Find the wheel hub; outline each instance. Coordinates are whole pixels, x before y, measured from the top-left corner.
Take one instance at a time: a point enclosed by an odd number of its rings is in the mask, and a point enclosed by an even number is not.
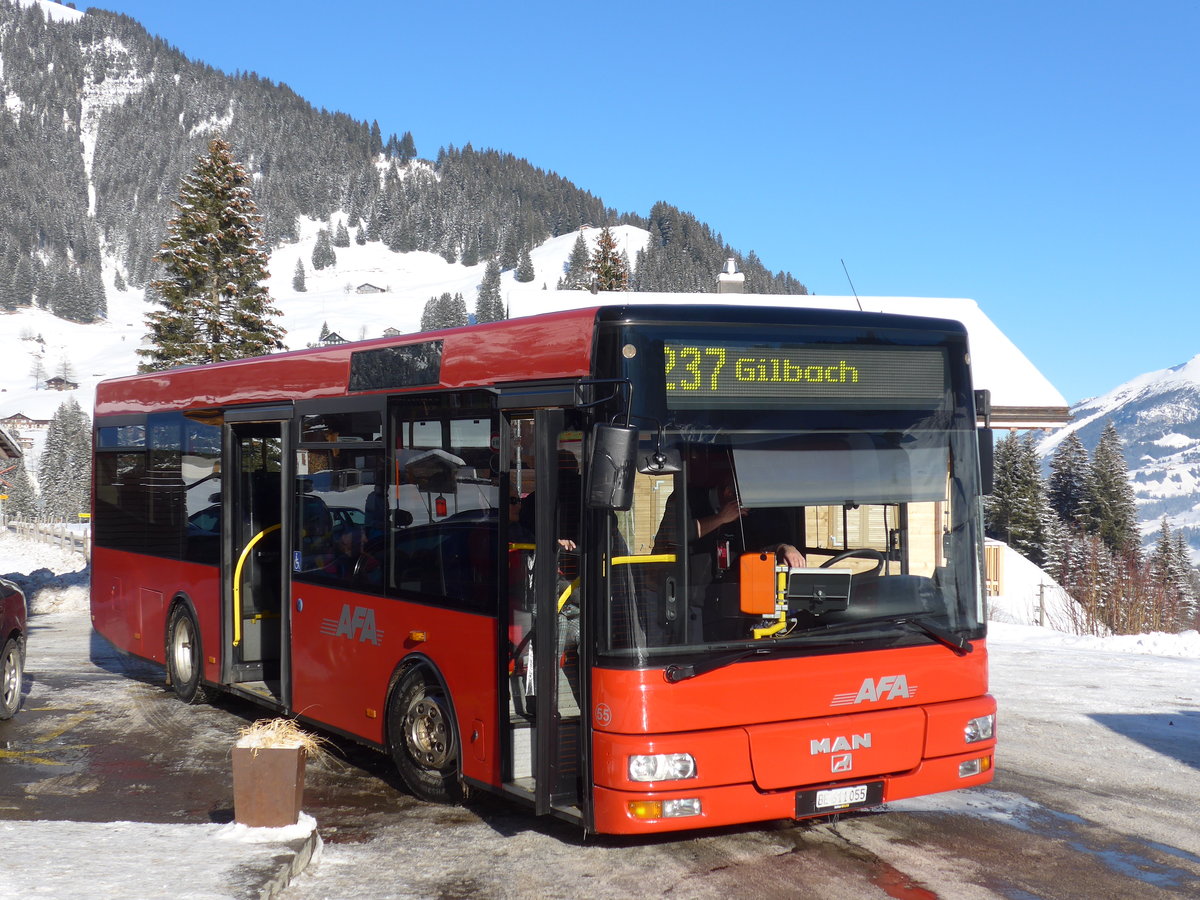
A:
[[[450,757],[449,732],[445,716],[439,704],[429,697],[424,697],[414,703],[409,710],[405,732],[408,745],[412,757],[430,768],[440,769],[447,765]]]

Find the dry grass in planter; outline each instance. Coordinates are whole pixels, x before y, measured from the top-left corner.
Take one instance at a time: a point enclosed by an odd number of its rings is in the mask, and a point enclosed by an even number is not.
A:
[[[307,757],[321,759],[326,755],[323,746],[326,741],[301,729],[294,720],[283,718],[259,720],[241,730],[235,747],[252,749],[252,756],[258,749],[301,749]]]

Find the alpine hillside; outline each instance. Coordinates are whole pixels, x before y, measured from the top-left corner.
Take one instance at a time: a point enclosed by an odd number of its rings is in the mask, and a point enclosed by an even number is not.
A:
[[[1106,424],[1111,421],[1120,437],[1135,494],[1144,544],[1151,544],[1165,516],[1173,533],[1181,533],[1196,557],[1200,557],[1200,355],[1185,363],[1137,377],[1102,396],[1072,406],[1073,423],[1040,442],[1039,451],[1046,460],[1069,434],[1076,433],[1089,452],[1093,452]]]
[[[86,13],[45,0],[0,0],[0,311],[33,305],[75,322],[95,322],[108,317],[105,282],[141,287],[158,275],[154,257],[164,237],[181,181],[214,136],[221,135],[251,176],[268,243],[275,249],[301,238],[303,221],[319,222],[332,235],[351,232],[396,254],[427,252],[468,268],[495,258],[503,270],[516,269],[523,253],[584,226],[625,225],[641,228],[652,237],[631,264],[634,290],[709,291],[726,258],[734,256],[746,279],[747,292],[804,293],[806,288],[789,274],[769,272],[753,252],[734,251],[707,225],[662,201],[645,214],[618,212],[567,180],[500,151],[444,147],[423,159],[412,134],[382,136],[378,125],[314,107],[287,87],[246,71],[230,75],[188,58],[128,17],[90,8]]]

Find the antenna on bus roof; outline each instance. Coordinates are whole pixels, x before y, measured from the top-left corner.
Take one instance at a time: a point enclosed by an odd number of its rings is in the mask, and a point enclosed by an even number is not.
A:
[[[847,278],[855,297],[859,311],[862,311],[861,301],[858,297],[856,290],[850,277],[844,259],[840,260]]]

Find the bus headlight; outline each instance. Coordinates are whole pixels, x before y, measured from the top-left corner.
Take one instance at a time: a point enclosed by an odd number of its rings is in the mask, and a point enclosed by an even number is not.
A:
[[[973,743],[990,740],[994,737],[995,715],[991,714],[969,720],[964,731],[964,735],[966,743]]]
[[[698,816],[702,814],[702,807],[700,798],[681,798],[672,800],[658,801],[648,800],[630,801],[628,805],[629,813],[634,819],[653,819]]]
[[[671,754],[631,755],[628,762],[628,776],[630,781],[639,782],[653,782],[694,778],[696,774],[696,764],[691,754],[683,753],[669,753]]]

